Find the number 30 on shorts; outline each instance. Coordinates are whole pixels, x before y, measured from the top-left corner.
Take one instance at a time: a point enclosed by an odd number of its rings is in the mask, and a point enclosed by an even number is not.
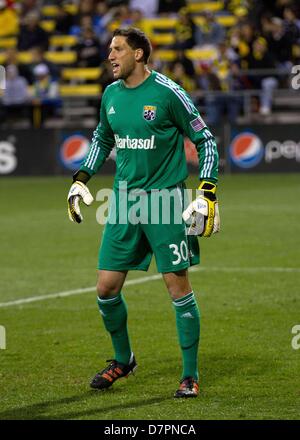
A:
[[[172,251],[174,256],[177,257],[175,261],[174,259],[172,262],[173,265],[177,265],[178,264],[183,260],[183,261],[187,261],[188,259],[188,250],[186,242],[184,240],[182,241],[181,242],[179,247],[177,244],[170,244],[169,247]]]

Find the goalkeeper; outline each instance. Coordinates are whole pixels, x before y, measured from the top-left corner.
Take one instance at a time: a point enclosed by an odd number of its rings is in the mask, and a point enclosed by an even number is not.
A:
[[[108,366],[95,375],[90,385],[97,390],[110,387],[116,380],[133,372],[137,365],[131,346],[127,325],[127,309],[122,290],[128,270],[148,270],[152,255],[155,255],[157,269],[161,273],[175,310],[178,339],[182,354],[183,368],[179,386],[174,395],[179,398],[198,396],[198,350],[200,331],[200,318],[198,306],[188,276],[188,267],[199,262],[199,249],[197,235],[209,236],[219,230],[219,216],[216,195],[218,164],[218,154],[214,137],[206,126],[190,98],[182,88],[165,76],[147,67],[151,46],[148,37],[137,28],[115,29],[110,46],[109,57],[115,81],[104,91],[100,111],[100,122],[94,133],[89,151],[81,167],[75,174],[68,198],[69,219],[81,223],[80,200],[89,205],[93,199],[86,185],[89,180],[101,167],[115,145],[117,150],[114,190],[117,197],[120,193],[119,182],[127,182],[126,198],[130,190],[141,189],[148,196],[151,190],[174,189],[178,199],[170,208],[173,213],[177,201],[181,203],[185,179],[188,175],[184,149],[184,135],[188,136],[197,148],[199,160],[199,188],[202,194],[185,210],[180,204],[184,219],[190,223],[188,230],[183,220],[179,225],[170,217],[170,224],[166,225],[160,216],[158,224],[137,224],[118,222],[122,209],[116,205],[116,222],[107,222],[102,238],[99,256],[97,291],[97,300],[106,330],[110,333],[115,354]],[[204,213],[206,221],[200,225]],[[132,203],[128,198],[128,210]]]

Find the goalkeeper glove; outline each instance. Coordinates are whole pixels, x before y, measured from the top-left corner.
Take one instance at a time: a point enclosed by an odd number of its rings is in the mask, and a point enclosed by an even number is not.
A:
[[[68,214],[71,221],[74,222],[80,223],[83,219],[82,215],[80,211],[80,205],[81,199],[88,207],[92,203],[94,199],[86,185],[80,181],[75,181],[72,185],[69,192],[67,199],[68,207]]]
[[[219,232],[220,228],[220,219],[218,206],[218,202],[216,196],[216,185],[207,181],[202,181],[197,192],[201,192],[194,201],[190,203],[186,210],[182,213],[183,220],[189,224],[188,235],[197,235],[205,237],[209,237],[213,233]]]

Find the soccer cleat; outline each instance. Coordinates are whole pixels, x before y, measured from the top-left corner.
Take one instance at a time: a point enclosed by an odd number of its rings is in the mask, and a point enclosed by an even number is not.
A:
[[[115,360],[106,360],[111,363],[104,369],[95,375],[93,379],[90,384],[91,387],[95,389],[104,389],[108,388],[118,379],[124,377],[128,377],[130,373],[134,374],[135,369],[137,368],[137,364],[134,356],[132,352],[128,365],[120,363]]]
[[[180,383],[180,385],[179,389],[175,392],[174,397],[177,398],[182,398],[197,397],[199,389],[199,385],[192,377],[188,377],[183,379]]]

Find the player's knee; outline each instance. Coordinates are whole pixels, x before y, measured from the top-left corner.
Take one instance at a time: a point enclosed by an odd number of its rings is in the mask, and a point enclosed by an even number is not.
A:
[[[164,279],[169,293],[172,299],[175,300],[180,298],[191,292],[192,289],[188,279],[186,271],[182,271],[175,273],[165,274]]]
[[[112,283],[106,281],[100,280],[99,280],[96,287],[98,297],[100,298],[112,296],[117,295],[119,292],[118,286],[117,286]]]

